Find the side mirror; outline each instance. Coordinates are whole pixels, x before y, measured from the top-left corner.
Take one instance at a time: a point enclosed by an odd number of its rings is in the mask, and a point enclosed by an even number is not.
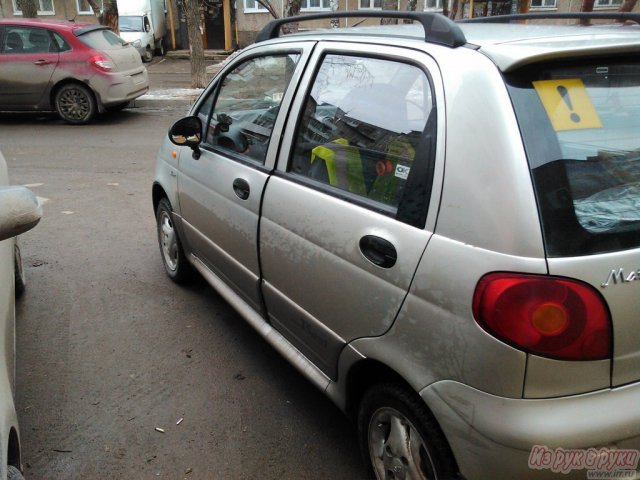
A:
[[[42,208],[36,196],[29,189],[19,186],[6,186],[0,188],[0,241],[19,235],[35,227],[40,220],[42,215]]]
[[[169,130],[169,138],[175,145],[193,147],[199,145],[202,137],[202,125],[200,119],[194,116],[179,119]]]
[[[202,124],[199,118],[195,116],[189,116],[179,120],[169,129],[169,137],[171,142],[179,146],[189,146],[193,151],[193,157],[197,160],[200,156],[200,151],[199,147],[202,137]]]

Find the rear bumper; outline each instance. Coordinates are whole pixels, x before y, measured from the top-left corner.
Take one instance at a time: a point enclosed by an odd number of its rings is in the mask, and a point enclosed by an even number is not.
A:
[[[598,453],[600,459],[607,455],[607,448],[640,450],[640,383],[576,396],[547,399],[514,399],[497,397],[456,382],[442,380],[422,390],[421,395],[436,416],[451,446],[463,476],[468,479],[505,478],[532,479],[555,478],[571,479],[575,478],[586,479],[588,470],[600,470],[604,468],[590,468],[591,461],[578,461],[565,472],[560,473],[563,463],[557,463],[555,469],[546,460],[551,457],[554,463],[563,461],[561,449],[583,452],[584,457]],[[636,476],[601,477],[596,478],[640,478]],[[544,459],[540,452],[550,452]],[[532,455],[533,446],[539,446]],[[528,466],[531,458],[533,466]]]
[[[133,72],[115,74],[99,75],[94,76],[89,83],[95,92],[101,105],[107,107],[125,102],[131,101],[146,93],[149,89],[149,80],[146,68]]]

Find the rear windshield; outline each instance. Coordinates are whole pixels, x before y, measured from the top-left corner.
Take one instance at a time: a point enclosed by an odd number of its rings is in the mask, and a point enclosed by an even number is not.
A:
[[[83,43],[92,48],[99,50],[107,50],[124,45],[126,42],[110,30],[104,29],[94,30],[83,34],[78,37]]]
[[[542,222],[547,254],[553,257],[587,255],[640,247],[640,63],[631,59],[606,59],[543,66],[537,65],[508,76],[507,81],[518,119],[528,158]]]

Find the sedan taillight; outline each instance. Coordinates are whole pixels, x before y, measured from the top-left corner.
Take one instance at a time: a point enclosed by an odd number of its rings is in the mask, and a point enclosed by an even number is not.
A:
[[[603,299],[592,287],[578,281],[557,277],[504,273],[493,273],[485,276],[477,284],[473,300],[473,314],[479,325],[490,334],[524,351],[546,357],[565,360],[594,360],[610,358],[612,351],[610,315]]]
[[[114,63],[107,55],[99,54],[94,56],[89,59],[89,63],[95,67],[102,71],[107,72],[111,71],[114,67]]]

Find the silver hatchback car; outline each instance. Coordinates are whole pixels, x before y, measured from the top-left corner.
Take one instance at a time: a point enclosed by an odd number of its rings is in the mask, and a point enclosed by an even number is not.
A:
[[[186,281],[196,270],[274,346],[356,422],[364,457],[378,479],[439,478],[498,479],[553,478],[636,478],[640,447],[640,31],[633,26],[525,24],[520,16],[456,24],[436,14],[403,12],[336,12],[341,17],[373,15],[412,18],[414,24],[303,31],[282,37],[278,27],[293,19],[275,20],[262,31],[257,42],[226,64],[185,117],[172,126],[158,156],[152,199],[165,272],[176,282]],[[323,14],[294,19],[329,19]]]

